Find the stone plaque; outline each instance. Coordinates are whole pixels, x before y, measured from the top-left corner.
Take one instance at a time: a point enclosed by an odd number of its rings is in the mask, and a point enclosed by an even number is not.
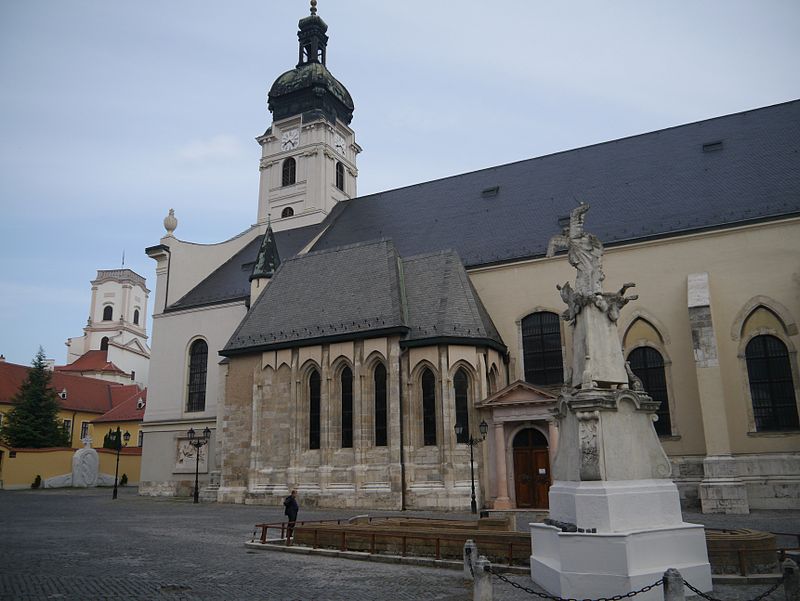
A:
[[[181,438],[177,440],[176,461],[173,473],[194,473],[196,468],[196,448],[190,442],[188,438]],[[207,473],[208,469],[208,444],[199,448],[199,473]]]

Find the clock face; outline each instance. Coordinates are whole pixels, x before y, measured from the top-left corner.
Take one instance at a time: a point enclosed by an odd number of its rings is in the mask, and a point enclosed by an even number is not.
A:
[[[282,133],[281,139],[281,150],[291,150],[295,148],[299,145],[299,129],[293,129]]]
[[[345,141],[340,134],[335,134],[333,142],[335,150],[342,155],[346,154],[345,153]]]

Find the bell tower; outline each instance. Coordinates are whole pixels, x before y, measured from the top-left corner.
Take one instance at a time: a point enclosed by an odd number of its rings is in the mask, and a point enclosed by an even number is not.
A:
[[[316,0],[311,0],[310,15],[300,20],[298,26],[298,62],[295,68],[280,75],[273,84],[268,94],[268,107],[273,117],[273,124],[257,140],[261,146],[258,224],[266,224],[271,213],[273,228],[277,231],[320,223],[338,202],[355,197],[357,176],[356,158],[361,149],[356,142],[354,132],[349,126],[353,116],[354,104],[348,91],[327,69],[327,24],[317,15]]]

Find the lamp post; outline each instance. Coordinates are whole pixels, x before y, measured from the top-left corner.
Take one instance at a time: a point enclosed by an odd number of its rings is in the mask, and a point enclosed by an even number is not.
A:
[[[203,431],[203,437],[201,438],[195,439],[195,432],[193,428],[190,428],[188,432],[189,443],[195,448],[195,461],[196,465],[195,474],[195,481],[193,503],[199,503],[199,471],[200,449],[209,442],[211,431],[207,426]]]
[[[470,433],[468,440],[464,441],[464,443],[469,445],[470,451],[471,486],[471,514],[477,514],[477,508],[475,487],[474,466],[474,457],[473,448],[485,440],[488,430],[488,425],[485,420],[480,423],[479,427],[481,438],[474,438]],[[457,439],[463,433],[463,426],[457,423],[454,427]]]
[[[116,450],[116,457],[115,478],[113,490],[112,499],[117,499],[118,495],[118,477],[120,453],[123,446],[127,446],[132,435],[126,430],[123,436],[121,433],[120,427],[117,427],[115,434]]]

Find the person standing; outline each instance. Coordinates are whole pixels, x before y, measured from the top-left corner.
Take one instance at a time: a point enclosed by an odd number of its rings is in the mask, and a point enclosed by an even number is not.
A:
[[[299,505],[297,499],[297,490],[293,489],[288,497],[284,501],[285,510],[284,513],[289,519],[287,530],[286,545],[290,545],[299,509]]]

